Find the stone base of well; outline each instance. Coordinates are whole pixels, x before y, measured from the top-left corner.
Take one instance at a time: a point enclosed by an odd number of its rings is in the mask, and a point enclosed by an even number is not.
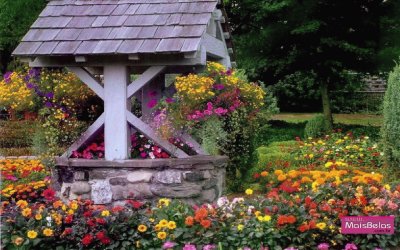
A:
[[[127,160],[115,161],[57,158],[57,165],[55,170],[52,175],[54,188],[59,192],[60,196],[63,200],[72,200],[79,197],[93,200],[95,204],[117,204],[128,199],[145,200],[149,200],[163,198],[179,199],[190,204],[211,203],[221,196],[225,185],[225,171],[228,160],[227,156],[195,156],[181,159],[175,158],[163,159]]]

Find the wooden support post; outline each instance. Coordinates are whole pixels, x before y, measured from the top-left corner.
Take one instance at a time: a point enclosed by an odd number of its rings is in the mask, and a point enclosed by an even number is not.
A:
[[[128,68],[124,65],[112,65],[104,67],[104,99],[105,121],[105,160],[121,160],[129,158],[129,148],[127,116],[127,86],[129,79]]]

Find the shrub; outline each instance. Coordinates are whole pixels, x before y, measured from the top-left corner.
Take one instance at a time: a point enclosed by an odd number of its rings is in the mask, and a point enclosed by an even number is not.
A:
[[[322,114],[318,114],[308,121],[305,127],[305,129],[304,133],[306,137],[317,137],[321,135],[326,132],[327,132],[328,128],[328,126],[327,122],[325,118]]]
[[[400,66],[397,64],[393,71],[389,74],[388,85],[386,93],[384,99],[384,108],[383,112],[384,116],[384,121],[382,129],[382,138],[384,142],[384,150],[388,164],[392,167],[400,167]]]

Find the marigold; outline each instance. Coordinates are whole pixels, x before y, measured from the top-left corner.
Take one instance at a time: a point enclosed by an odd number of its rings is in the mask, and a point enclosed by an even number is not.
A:
[[[32,230],[29,230],[27,233],[28,238],[33,239],[35,239],[37,236],[38,235],[36,231]]]
[[[264,177],[268,176],[268,172],[266,171],[262,171],[260,175],[263,177]]]
[[[160,221],[159,224],[161,227],[167,227],[168,225],[168,221],[164,219]]]
[[[147,231],[147,226],[146,226],[142,224],[138,226],[138,231],[142,233]]]
[[[202,220],[200,223],[202,227],[207,229],[208,228],[211,226],[211,221],[209,220]]]
[[[25,200],[18,200],[16,203],[17,206],[21,208],[26,208],[28,206],[28,202]]]
[[[33,211],[29,208],[24,208],[21,213],[24,217],[28,217],[31,216],[32,212]]]
[[[42,219],[42,215],[40,214],[36,214],[35,217],[36,220],[41,220]]]
[[[187,218],[186,216],[185,223],[187,226],[192,226],[194,223],[194,218],[192,216],[188,216]]]
[[[163,232],[158,232],[157,235],[158,238],[162,240],[164,240],[166,238],[167,234],[168,233],[161,231]]]
[[[195,213],[195,219],[197,222],[201,222],[200,221],[208,216],[208,212],[207,209],[203,208],[198,209]]]
[[[278,175],[277,179],[280,181],[283,181],[287,179],[285,178],[287,178],[285,174],[280,174],[282,175]]]
[[[49,229],[50,228],[45,228],[43,231],[43,235],[47,236],[48,237],[53,236],[53,230]]]

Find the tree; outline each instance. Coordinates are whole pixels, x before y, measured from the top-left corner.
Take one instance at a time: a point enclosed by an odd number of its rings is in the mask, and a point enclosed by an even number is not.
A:
[[[237,50],[239,65],[247,70],[253,78],[261,79],[267,83],[275,83],[286,76],[298,72],[309,72],[315,74],[322,100],[322,108],[326,119],[332,124],[332,119],[329,95],[329,90],[343,86],[344,82],[344,72],[350,70],[360,72],[375,69],[375,56],[378,45],[379,23],[379,17],[382,0],[327,0],[323,1],[315,0],[229,0],[226,7],[230,17]]]
[[[39,14],[45,6],[47,1],[45,0],[0,0],[0,71],[4,72],[6,69],[8,64],[11,60],[11,54],[21,39],[29,29],[30,25],[34,22]]]

